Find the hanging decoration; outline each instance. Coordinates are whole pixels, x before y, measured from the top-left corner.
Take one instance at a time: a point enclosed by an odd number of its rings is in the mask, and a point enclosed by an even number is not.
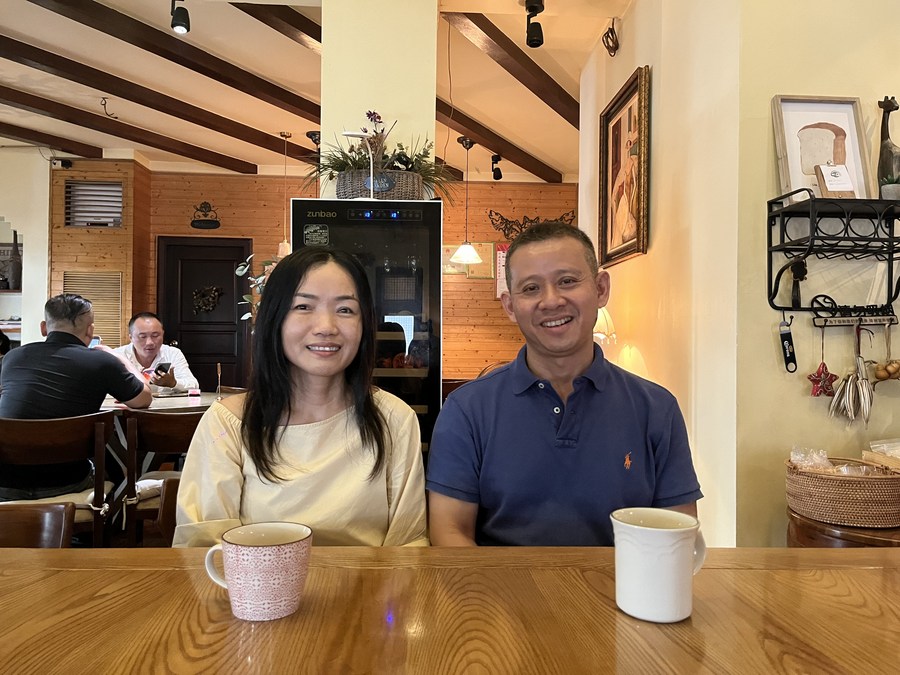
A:
[[[193,290],[192,294],[193,304],[193,314],[197,315],[201,313],[209,313],[215,310],[218,305],[220,299],[224,293],[223,287],[209,286]]]
[[[813,373],[808,375],[807,378],[812,384],[811,396],[818,397],[823,395],[831,397],[835,396],[834,384],[838,377],[830,372],[824,360],[824,349],[825,327],[824,324],[821,328],[821,361],[817,370]]]
[[[507,218],[497,211],[490,210],[488,214],[489,218],[494,229],[502,233],[508,241],[512,241],[528,228],[541,222],[553,221],[566,223],[572,225],[575,220],[575,209],[563,214],[556,218],[543,218],[539,217],[531,218],[524,216],[522,220],[514,220]]]

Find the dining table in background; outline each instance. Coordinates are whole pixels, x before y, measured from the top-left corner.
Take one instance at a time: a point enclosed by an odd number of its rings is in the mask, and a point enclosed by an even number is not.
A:
[[[152,672],[457,674],[704,673],[896,673],[900,631],[900,550],[883,548],[847,549],[711,548],[704,567],[695,578],[693,615],[675,624],[653,624],[634,619],[616,609],[613,548],[404,548],[314,547],[305,593],[299,612],[274,622],[251,623],[232,618],[226,593],[208,578],[204,568],[205,549],[0,550],[0,673],[135,673]]]

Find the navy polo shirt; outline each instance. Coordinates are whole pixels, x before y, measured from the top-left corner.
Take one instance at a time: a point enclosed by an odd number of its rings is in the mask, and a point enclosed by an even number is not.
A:
[[[479,545],[586,546],[614,544],[609,514],[617,508],[641,506],[667,507],[693,502],[703,496],[693,466],[684,420],[674,397],[662,387],[636,376],[608,362],[597,345],[593,363],[576,381],[565,406],[548,381],[540,380],[527,369],[524,346],[515,361],[456,389],[448,398],[437,419],[429,449],[426,489],[479,505],[475,540]]]

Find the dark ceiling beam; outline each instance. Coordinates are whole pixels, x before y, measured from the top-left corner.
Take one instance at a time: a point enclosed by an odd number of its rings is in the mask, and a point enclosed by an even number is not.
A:
[[[263,148],[282,155],[284,151],[284,143],[282,139],[229,119],[220,116],[166,95],[91,67],[51,53],[0,34],[0,57],[85,85],[119,98],[125,99]],[[289,142],[287,146],[289,156],[312,163],[316,163],[317,151]]]
[[[444,172],[456,180],[462,181],[464,177],[463,171],[454,167],[441,158],[436,156],[435,159],[435,163],[441,166]]]
[[[192,159],[240,173],[249,174],[257,174],[257,165],[198,147],[120,122],[108,117],[91,113],[24,92],[0,85],[0,103],[105,133]]]
[[[320,105],[214,56],[177,38],[91,0],[27,0],[34,4],[105,33],[178,64],[315,123],[320,123]]]
[[[321,27],[314,21],[285,5],[264,5],[249,3],[232,2],[231,5],[272,28],[317,54],[321,56]]]
[[[441,99],[437,99],[437,120],[447,126],[469,137],[484,147],[489,149],[495,153],[501,154],[503,158],[549,183],[562,183],[562,174],[466,115],[459,110],[452,107]]]
[[[536,64],[507,36],[482,14],[470,13],[442,12],[441,16],[474,45],[501,66],[536,96],[575,128],[579,129],[579,102]]]
[[[40,146],[86,158],[95,158],[100,159],[104,156],[102,148],[46,133],[6,123],[0,122],[0,136],[22,142]]]
[[[443,13],[446,19],[471,40],[460,26],[477,27],[482,34],[491,38],[482,40],[484,50],[521,82],[578,129],[578,103],[520,50],[517,46],[482,15],[472,14]],[[312,21],[285,6],[242,3],[230,3],[302,45],[321,54],[321,29]],[[514,162],[513,157],[519,157],[521,161],[514,163],[549,182],[562,182],[561,174],[474,120],[463,115],[467,121],[464,130],[458,125],[453,127]],[[279,24],[288,18],[295,20],[294,14],[305,21],[303,30],[295,25],[293,30],[284,29]],[[440,111],[442,106],[445,110],[444,117],[449,117],[449,106],[437,98],[437,121],[447,124]],[[436,156],[434,161],[445,165],[447,171],[461,180],[463,175],[462,171],[445,163],[443,159]],[[458,123],[461,114],[457,110],[453,115]],[[477,138],[491,139],[490,144]],[[534,171],[529,166],[537,167]]]

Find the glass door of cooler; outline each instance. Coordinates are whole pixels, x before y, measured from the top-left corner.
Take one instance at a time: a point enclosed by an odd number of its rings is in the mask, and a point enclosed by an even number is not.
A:
[[[398,396],[412,407],[419,417],[423,443],[427,447],[441,401],[441,268],[442,203],[438,201],[411,201],[292,199],[292,244],[294,249],[312,245],[327,245],[343,249],[355,255],[365,268],[373,295],[377,321],[375,383],[380,387]]]

